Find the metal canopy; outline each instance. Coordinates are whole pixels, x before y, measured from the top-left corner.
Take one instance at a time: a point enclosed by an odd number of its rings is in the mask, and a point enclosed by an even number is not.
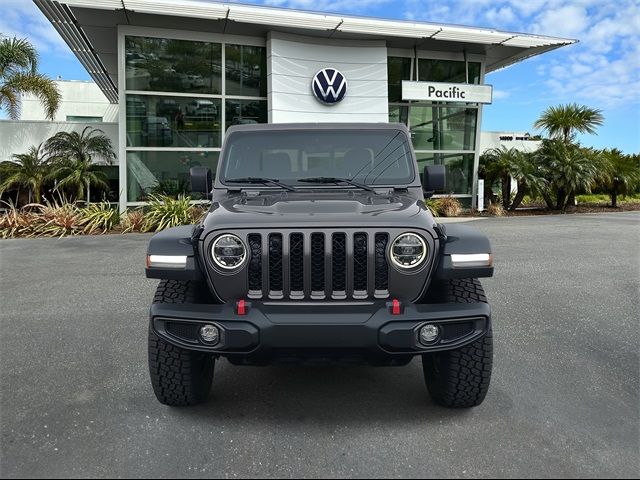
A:
[[[201,0],[33,0],[53,25],[112,103],[117,103],[117,25],[132,25],[265,37],[270,30],[324,38],[347,39],[384,39],[388,47],[479,54],[486,56],[486,73],[508,66],[526,58],[577,42],[575,40],[460,26],[318,13],[278,8],[209,2]]]

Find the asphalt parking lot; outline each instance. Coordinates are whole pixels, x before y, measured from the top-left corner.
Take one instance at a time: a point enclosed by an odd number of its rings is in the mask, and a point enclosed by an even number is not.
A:
[[[149,384],[146,355],[147,312],[156,281],[144,279],[143,264],[148,235],[0,241],[0,307],[1,439],[0,476],[5,477],[334,477],[637,477],[639,473],[639,420],[640,214],[620,214],[498,218],[473,222],[492,239],[496,260],[496,277],[483,281],[493,308],[496,352],[493,385],[483,406],[469,411],[453,411],[437,407],[428,398],[417,359],[405,368],[331,367],[235,367],[219,361],[209,404],[189,409],[173,409],[157,404]]]

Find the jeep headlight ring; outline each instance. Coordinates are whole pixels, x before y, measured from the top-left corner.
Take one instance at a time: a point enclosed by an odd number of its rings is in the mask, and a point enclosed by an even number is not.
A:
[[[243,265],[247,257],[247,251],[245,246],[241,239],[235,235],[231,234],[222,234],[213,241],[211,248],[211,255],[214,262],[217,266],[223,269],[228,270],[236,269]]]
[[[428,252],[428,248],[424,239],[416,233],[406,232],[397,236],[391,244],[389,255],[392,262],[396,267],[402,270],[406,270],[413,269],[421,265],[427,257]]]

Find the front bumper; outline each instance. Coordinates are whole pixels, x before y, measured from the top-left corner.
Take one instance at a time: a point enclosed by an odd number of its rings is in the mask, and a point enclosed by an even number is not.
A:
[[[217,355],[239,358],[246,357],[274,357],[286,352],[296,352],[302,355],[312,352],[322,352],[328,355],[332,352],[357,352],[369,356],[408,356],[431,352],[455,349],[471,343],[484,335],[490,327],[491,317],[489,305],[483,303],[411,304],[402,307],[399,315],[392,314],[391,303],[373,302],[365,304],[271,303],[253,303],[247,304],[246,315],[238,315],[235,304],[214,305],[192,304],[154,304],[151,308],[151,325],[156,334],[167,341],[182,348],[210,352]],[[221,330],[220,340],[214,347],[201,342],[198,331],[203,324],[214,324]],[[439,339],[430,345],[421,345],[418,334],[420,327],[428,323],[438,325],[441,332]]]

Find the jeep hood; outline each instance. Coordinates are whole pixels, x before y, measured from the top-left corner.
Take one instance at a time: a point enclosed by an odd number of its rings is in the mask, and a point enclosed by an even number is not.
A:
[[[284,227],[328,227],[335,226],[344,227],[371,226],[380,225],[381,228],[397,226],[423,228],[433,228],[434,221],[423,202],[407,194],[381,194],[348,190],[337,192],[291,192],[271,194],[247,194],[225,195],[214,202],[205,220],[205,230],[225,228],[253,228],[258,229]]]

